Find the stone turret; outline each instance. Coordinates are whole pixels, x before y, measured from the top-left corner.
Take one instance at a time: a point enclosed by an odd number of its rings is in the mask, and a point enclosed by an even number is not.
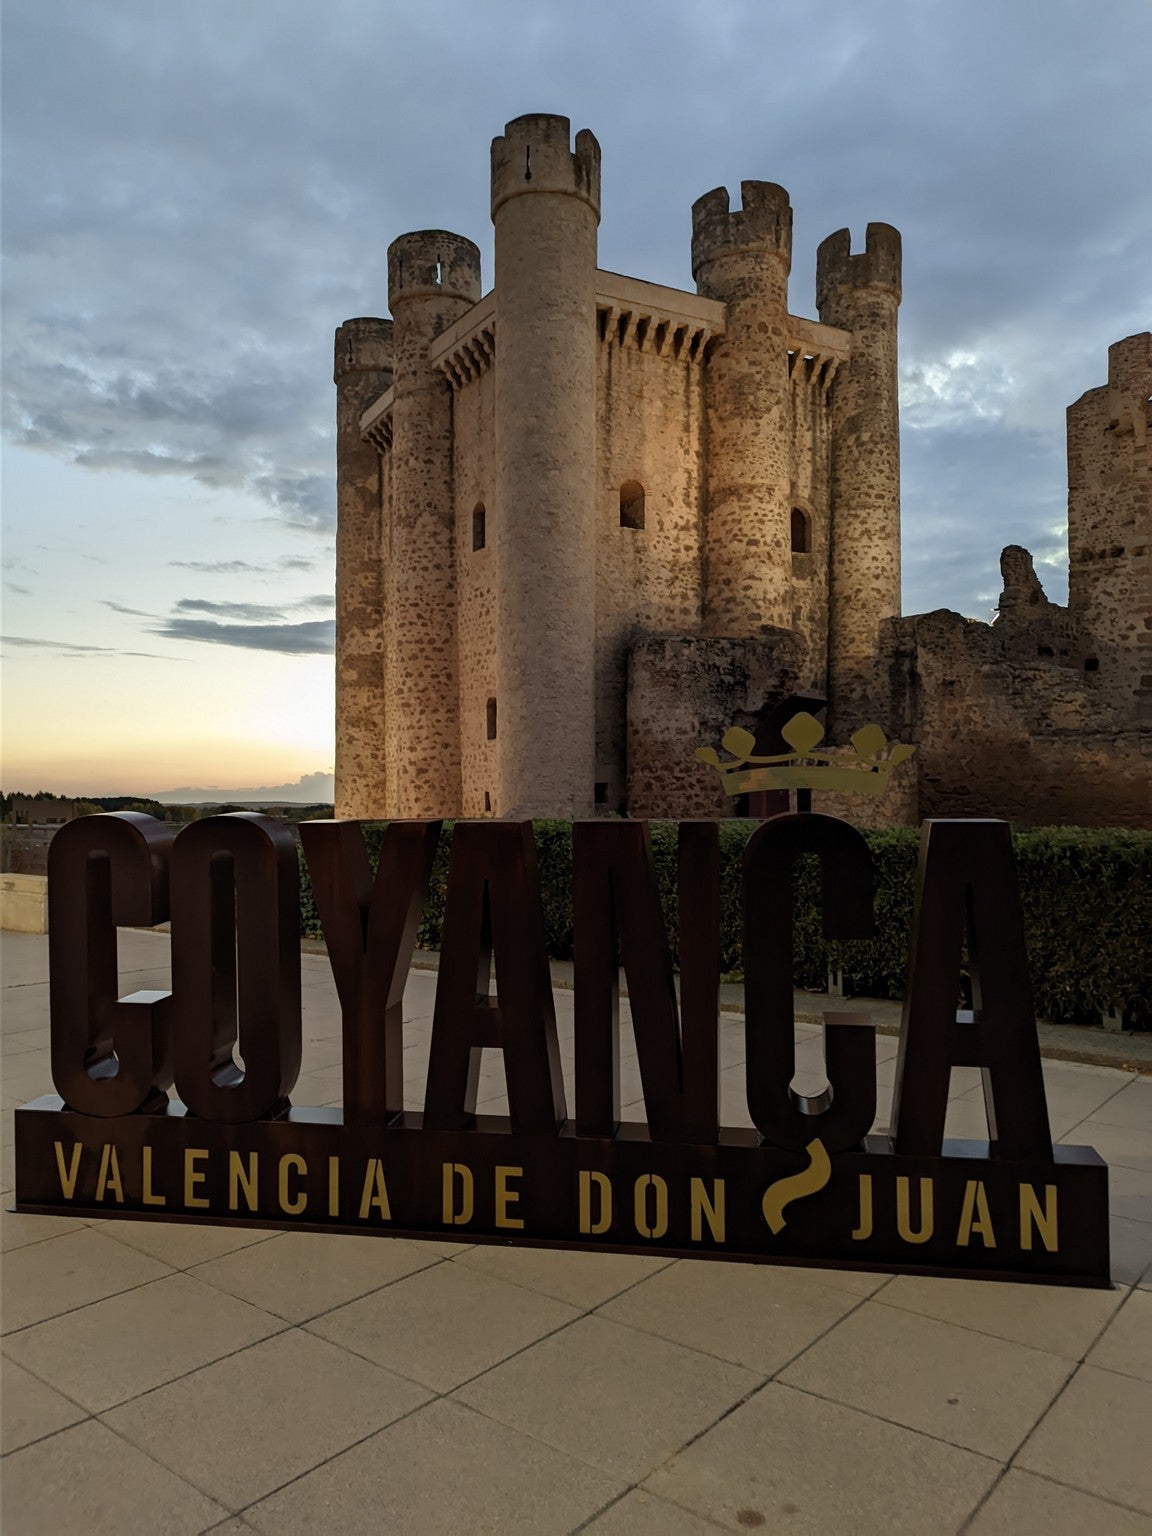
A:
[[[1108,385],[1089,391],[1067,409],[1068,475],[1069,606],[1094,644],[1093,654],[1085,658],[1099,696],[1124,716],[1146,723],[1152,721],[1152,515],[1149,402],[1152,397],[1152,332],[1125,337],[1108,348]]]
[[[573,152],[568,118],[541,114],[517,117],[491,145],[492,215],[495,228],[495,505],[490,517],[498,570],[497,695],[488,705],[488,738],[496,737],[496,815],[589,815],[593,804],[595,723],[596,275],[600,188],[600,148],[590,131],[577,133]]]
[[[791,260],[792,211],[786,191],[773,183],[745,181],[741,185],[742,209],[731,212],[727,188],[716,188],[693,205],[692,266],[699,294],[726,304],[725,334],[710,354],[706,385],[705,576],[704,625],[707,633],[736,638],[755,636],[765,627],[790,628],[792,620],[791,560],[790,417],[787,286]]]
[[[868,224],[865,251],[852,255],[849,230],[839,230],[820,244],[817,257],[817,303],[821,322],[852,332],[850,361],[836,376],[831,399],[832,428],[829,639],[829,688],[832,728],[840,740],[883,710],[884,684],[879,672],[880,622],[900,613],[900,479],[897,359],[897,314],[901,296],[901,237],[887,224]]]
[[[429,344],[476,302],[480,294],[479,249],[464,237],[443,231],[421,231],[400,236],[388,249],[389,306],[392,311],[395,358],[390,538],[386,556],[384,605],[387,709],[385,735],[391,813],[412,818],[456,815],[460,801],[457,623],[454,531],[452,394],[448,381],[429,361]]]
[[[360,417],[365,408],[391,385],[393,357],[392,321],[367,317],[347,320],[335,333],[334,377],[337,391],[336,689],[336,814],[341,817],[377,817],[387,810],[385,756],[381,748],[386,710],[383,633],[384,585],[383,539],[388,512],[387,466],[372,443],[361,440]]]

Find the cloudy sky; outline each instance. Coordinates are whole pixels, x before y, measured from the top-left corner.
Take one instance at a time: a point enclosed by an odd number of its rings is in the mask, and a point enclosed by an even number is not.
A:
[[[324,0],[6,0],[4,15],[4,787],[146,793],[176,786],[280,785],[331,768],[333,531],[332,329],[347,316],[386,313],[386,245],[398,232],[438,225],[477,239],[491,274],[487,144],[509,118],[530,111],[557,111],[596,131],[604,152],[601,266],[689,289],[689,205],[706,189],[748,177],[783,182],[797,210],[790,308],[814,315],[814,247],[834,229],[886,220],[903,230],[902,382],[905,612],[944,606],[987,618],[999,592],[997,553],[1009,541],[1030,546],[1051,597],[1065,598],[1063,408],[1105,378],[1107,345],[1152,321],[1152,208],[1147,169],[1152,10],[1147,0],[776,0]]]

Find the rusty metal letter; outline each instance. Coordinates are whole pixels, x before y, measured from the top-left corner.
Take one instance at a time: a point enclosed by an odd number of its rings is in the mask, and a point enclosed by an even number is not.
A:
[[[873,930],[873,883],[871,851],[860,832],[845,822],[821,814],[797,813],[768,819],[750,838],[743,858],[745,1006],[747,1092],[750,1117],[766,1141],[789,1150],[803,1151],[816,1136],[829,1154],[857,1146],[875,1119],[876,1089],[875,1028],[866,1014],[834,1011],[824,1012],[825,1061],[830,1088],[815,1096],[800,1095],[789,1087],[794,1074],[792,865],[799,854],[814,853],[821,860],[821,903],[825,937],[840,939],[869,937]]]
[[[149,992],[118,998],[116,925],[152,926],[168,919],[168,857],[176,829],[143,814],[126,812],[82,817],[63,826],[51,840],[48,859],[51,1056],[53,1081],[66,1105],[79,1113],[110,1118],[163,1105],[172,1079],[168,992]]]
[[[1052,1159],[1052,1145],[1026,953],[1023,921],[1009,824],[1000,820],[927,820],[922,829],[909,974],[904,1003],[891,1128],[899,1154],[939,1155],[944,1132],[951,1070],[954,1066],[980,1067],[993,1157]],[[966,935],[973,1011],[956,1010]]]
[[[611,1137],[619,1120],[619,968],[625,971],[649,1132],[652,1141],[715,1144],[719,1131],[718,1007],[719,995],[719,830],[715,822],[684,822],[679,828],[678,877],[681,975],[681,1002],[679,1019],[671,955],[661,909],[648,822],[595,820],[575,823],[573,830],[573,897],[576,1042],[575,1046],[576,1126],[578,1135]]]
[[[298,1075],[301,1057],[301,1022],[298,858],[293,833],[281,822],[260,814],[234,812],[190,824],[177,838],[171,857],[173,1024],[177,1091],[190,1113],[206,1120],[241,1123],[283,1113]],[[238,1038],[244,1065],[242,1070],[232,1054]]]
[[[386,828],[374,880],[360,825],[357,821],[316,820],[301,823],[299,828],[342,1011],[343,1105],[346,1124],[383,1124],[403,1111],[403,996],[442,825],[439,821],[392,821]]]
[[[519,1134],[555,1135],[566,1113],[532,822],[460,821],[454,827],[423,1124],[432,1131],[460,1131],[473,1126],[482,1047],[503,1050],[512,1132]],[[498,996],[489,997],[490,970],[494,957]]]

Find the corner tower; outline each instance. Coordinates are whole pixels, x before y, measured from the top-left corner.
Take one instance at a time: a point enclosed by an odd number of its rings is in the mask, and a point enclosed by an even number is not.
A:
[[[391,385],[393,357],[392,322],[384,318],[366,317],[348,320],[336,330],[334,368],[337,402],[336,659],[336,735],[335,756],[336,816],[354,818],[379,816],[387,811],[385,760],[380,744],[386,715],[383,643],[383,546],[388,497],[387,467],[374,445],[361,439],[360,416],[369,404]]]
[[[502,816],[587,815],[593,807],[595,767],[594,657],[595,653],[596,354],[595,288],[600,197],[600,148],[590,131],[578,132],[573,153],[567,117],[540,114],[517,117],[491,145],[492,215],[495,228],[495,512],[493,529],[498,571],[497,696],[489,705],[489,736],[495,735],[498,767],[495,813]]]
[[[400,236],[388,249],[389,305],[393,315],[394,383],[390,529],[385,558],[384,627],[386,714],[384,722],[389,814],[412,818],[456,815],[461,795],[458,702],[457,606],[454,533],[452,396],[449,382],[429,361],[429,344],[480,298],[480,255],[472,241],[446,231],[421,231]]]
[[[791,556],[790,435],[787,286],[791,260],[792,211],[786,190],[770,182],[741,182],[742,209],[731,212],[727,188],[713,190],[693,204],[692,267],[699,294],[727,305],[725,334],[709,354],[706,377],[706,456],[704,536],[704,628],[708,634],[737,638],[755,636],[766,626],[788,629],[792,622]]]
[[[831,397],[832,426],[829,615],[829,688],[832,728],[840,739],[874,716],[883,692],[879,675],[880,621],[900,614],[900,477],[897,358],[897,314],[901,296],[901,236],[891,225],[874,223],[867,226],[865,251],[852,255],[849,230],[840,230],[822,242],[817,253],[817,304],[821,322],[852,332],[850,361],[837,374]]]

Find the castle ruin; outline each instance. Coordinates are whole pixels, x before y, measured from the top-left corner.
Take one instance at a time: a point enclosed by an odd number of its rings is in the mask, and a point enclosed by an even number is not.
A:
[[[847,229],[829,236],[817,250],[817,322],[788,313],[792,212],[786,191],[770,182],[743,182],[737,210],[722,187],[696,201],[692,221],[694,295],[597,268],[601,152],[594,136],[551,114],[516,118],[491,145],[495,286],[482,297],[478,248],[463,236],[435,230],[402,235],[388,248],[389,319],[349,319],[336,333],[338,457],[336,802],[341,817],[716,815],[732,811],[692,749],[739,722],[755,732],[787,697],[826,701],[829,740],[842,741],[869,719],[919,748],[879,813],[894,821],[941,813],[1013,814],[1010,761],[1070,789],[1015,796],[1055,820],[1140,822],[1138,708],[1149,704],[1147,402],[1152,371],[1147,333],[1111,349],[1109,383],[1070,409],[1071,598],[1067,611],[1046,603],[1025,551],[1004,551],[1005,593],[995,626],[941,613],[901,620],[897,347],[902,251],[896,229],[870,223],[863,252],[853,254]]]

